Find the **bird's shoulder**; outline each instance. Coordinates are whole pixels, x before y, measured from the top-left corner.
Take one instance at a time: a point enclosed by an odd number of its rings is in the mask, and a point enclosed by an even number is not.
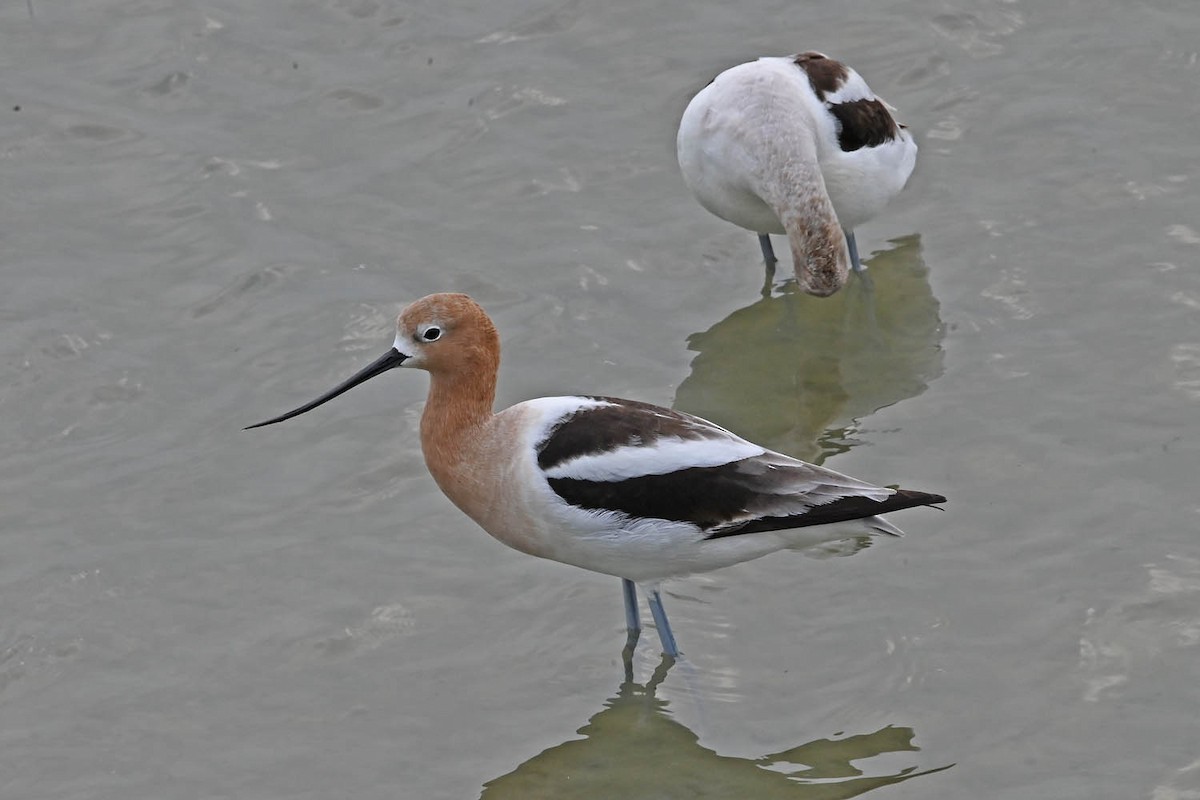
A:
[[[539,466],[547,475],[583,477],[594,475],[665,473],[697,466],[713,466],[764,454],[766,450],[709,421],[686,413],[644,402],[604,396],[569,396],[533,400],[525,404],[536,418],[529,437]]]

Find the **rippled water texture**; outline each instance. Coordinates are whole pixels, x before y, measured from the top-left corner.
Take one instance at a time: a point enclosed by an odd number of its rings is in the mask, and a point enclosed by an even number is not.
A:
[[[35,0],[0,3],[0,483],[0,796],[72,798],[855,797],[1195,798],[1200,792],[1200,493],[1200,212],[1195,116],[1200,102],[1200,18],[1191,0],[937,0],[770,3],[311,0],[289,3]],[[626,675],[618,581],[506,551],[448,504],[425,472],[415,433],[427,379],[395,372],[283,427],[239,430],[328,389],[389,347],[393,314],[408,300],[438,290],[469,291],[496,317],[505,347],[499,402],[574,391],[636,397],[705,415],[763,443],[867,479],[946,493],[946,511],[914,510],[893,517],[909,536],[805,554],[783,553],[667,586],[684,661],[665,671],[649,631]],[[856,231],[874,290],[856,281],[829,301],[779,290],[765,297],[756,237],[708,215],[686,192],[674,161],[675,124],[689,97],[722,69],[751,57],[813,48],[852,62],[913,129],[922,150],[910,187],[883,215]]]

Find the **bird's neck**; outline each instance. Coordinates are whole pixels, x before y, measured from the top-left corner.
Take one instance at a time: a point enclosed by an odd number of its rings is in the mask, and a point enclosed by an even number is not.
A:
[[[845,236],[819,171],[799,169],[785,181],[786,190],[775,192],[771,203],[787,234],[793,255],[795,276],[802,291],[819,296],[826,296],[835,292],[844,285],[849,269],[849,257]]]
[[[837,291],[845,282],[849,266],[849,257],[844,233],[840,225],[821,170],[816,142],[810,131],[803,131],[780,142],[768,142],[765,147],[767,158],[756,180],[756,191],[774,211],[786,231],[793,254],[795,275],[801,289],[810,294],[826,296]]]
[[[439,480],[449,470],[454,470],[464,459],[470,459],[470,443],[478,439],[480,434],[492,419],[495,394],[496,368],[487,364],[479,364],[474,369],[432,374],[430,388],[421,419],[421,443],[428,467]]]

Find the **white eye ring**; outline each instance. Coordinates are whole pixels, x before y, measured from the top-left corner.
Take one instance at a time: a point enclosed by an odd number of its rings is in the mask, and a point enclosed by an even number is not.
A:
[[[438,340],[442,334],[442,329],[435,325],[431,325],[422,330],[418,334],[420,339],[426,342],[432,342]]]

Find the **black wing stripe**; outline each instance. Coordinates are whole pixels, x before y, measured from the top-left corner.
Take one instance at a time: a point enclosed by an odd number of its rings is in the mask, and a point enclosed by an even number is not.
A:
[[[946,498],[942,496],[913,490],[898,489],[895,494],[881,501],[859,496],[848,496],[812,508],[803,514],[784,517],[763,517],[744,524],[715,531],[705,538],[714,539],[757,532],[790,529],[848,521],[919,506],[927,506],[945,502]]]
[[[692,523],[704,530],[717,529],[706,538],[710,539],[755,532],[813,526],[864,518],[911,507],[944,502],[943,496],[903,489],[880,501],[860,496],[845,496],[813,507],[801,514],[778,517],[765,516],[738,524],[764,496],[762,485],[756,486],[753,477],[738,469],[739,464],[689,468],[662,475],[648,475],[616,481],[595,481],[571,478],[550,478],[548,484],[567,503],[587,510],[620,512],[633,517]]]
[[[604,482],[567,478],[549,479],[550,487],[569,504],[589,510],[621,512],[629,516],[692,523],[705,530],[723,524],[745,515],[745,510],[757,493],[729,469],[729,464],[715,467],[693,467],[661,475],[647,475],[618,481]]]

